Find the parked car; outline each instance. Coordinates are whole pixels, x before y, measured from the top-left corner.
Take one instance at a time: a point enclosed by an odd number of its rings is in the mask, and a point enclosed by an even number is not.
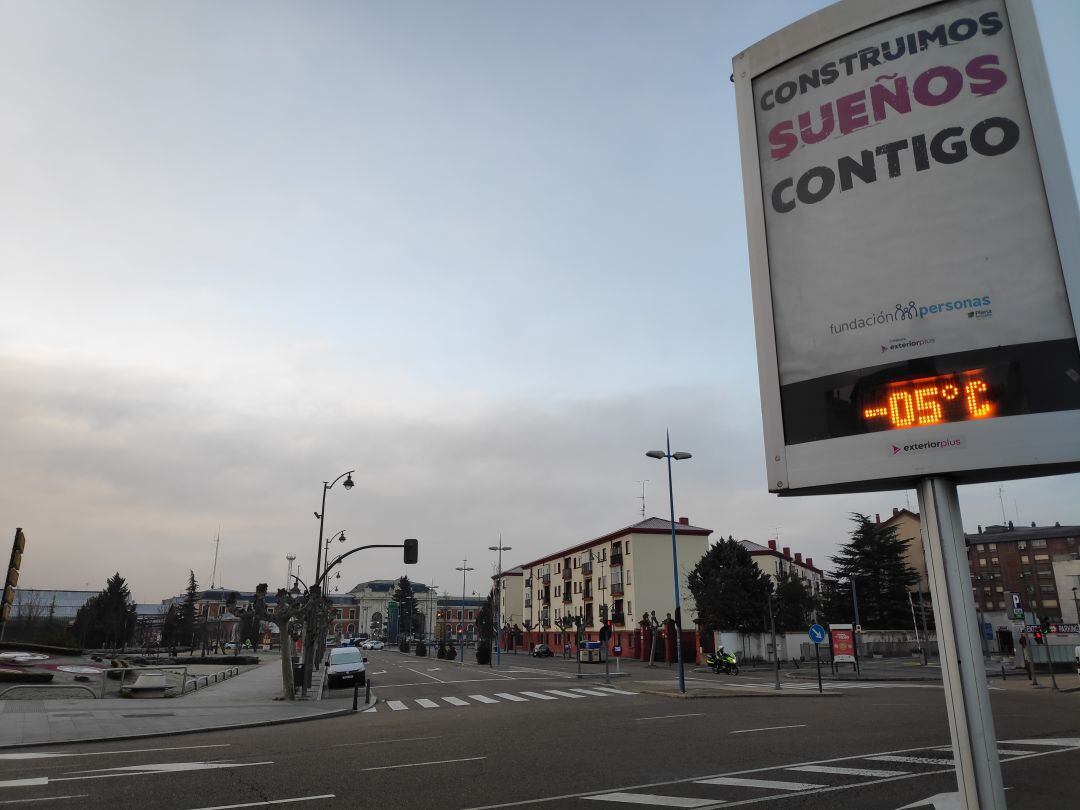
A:
[[[384,649],[384,644],[381,640],[373,639],[368,641],[364,642],[363,648],[371,650],[380,650]]]
[[[329,688],[357,683],[361,686],[365,685],[366,679],[366,671],[365,664],[366,660],[354,646],[332,648],[326,663],[327,668],[326,673]]]
[[[554,654],[548,645],[541,643],[535,646],[531,653],[532,657],[552,657]]]

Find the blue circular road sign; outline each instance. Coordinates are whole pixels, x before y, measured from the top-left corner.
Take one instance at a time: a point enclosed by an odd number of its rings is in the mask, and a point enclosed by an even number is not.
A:
[[[814,624],[809,628],[808,633],[811,640],[814,644],[822,643],[826,637],[826,631],[820,624]]]

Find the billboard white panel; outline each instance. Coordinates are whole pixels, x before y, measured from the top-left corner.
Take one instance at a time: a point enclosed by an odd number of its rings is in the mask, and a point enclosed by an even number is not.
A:
[[[967,481],[1064,470],[1080,461],[1080,429],[1067,436],[1031,433],[1048,425],[1080,427],[1080,353],[1070,291],[1078,282],[1074,239],[1059,240],[1065,222],[1076,230],[1076,201],[1068,181],[1049,190],[1043,175],[1068,172],[1040,55],[1029,3],[994,0],[860,2],[840,3],[785,29],[735,58],[770,488],[782,492],[870,489],[901,485],[905,479],[948,471]]]

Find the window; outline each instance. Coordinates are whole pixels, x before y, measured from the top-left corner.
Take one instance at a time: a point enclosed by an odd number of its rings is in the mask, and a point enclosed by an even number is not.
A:
[[[997,549],[996,543],[991,543],[986,547],[991,551],[996,551]]]
[[[1031,548],[1046,548],[1046,539],[1037,539],[1031,541]]]
[[[1039,586],[1039,590],[1044,593],[1056,594],[1056,590],[1055,586],[1051,584],[1043,584]]]
[[[1027,555],[1021,555],[1020,560],[1022,564],[1026,565],[1030,563],[1030,557]]]
[[[989,611],[989,610],[993,610],[993,603],[994,602],[989,601],[985,602],[985,609]]]
[[[987,566],[987,562],[986,558],[980,558],[979,561],[979,566],[981,567],[985,567]]]
[[[999,565],[999,558],[995,556],[996,557],[991,557],[990,561],[991,565],[995,566]]]
[[[628,568],[625,572],[625,584],[628,585],[631,583],[631,573],[629,569]]]
[[[558,597],[561,595],[560,590],[561,590],[560,586],[556,585],[555,588],[555,596]]]
[[[467,620],[472,621],[474,617],[473,615],[474,611],[470,610],[468,611],[467,612]]]
[[[1045,608],[1054,608],[1058,607],[1058,601],[1055,599],[1044,599],[1042,602],[1042,606]]]
[[[1049,561],[1049,554],[1035,554],[1034,558],[1036,562],[1041,561]]]
[[[1004,591],[1003,586],[999,585],[997,586],[996,587],[996,592],[1001,593],[1005,592]]]
[[[556,567],[555,572],[557,574],[561,573],[561,565],[560,563],[556,563]]]
[[[1019,541],[1017,545],[1018,545],[1018,548],[1022,550],[1027,548],[1027,542],[1025,541]]]
[[[630,541],[628,538],[625,542],[625,553],[628,557],[630,553]],[[1075,538],[1070,538],[1071,541]],[[629,613],[629,609],[628,607],[628,611]]]
[[[627,612],[628,617],[632,612],[632,605],[631,603],[628,599],[626,603],[627,607],[627,609],[626,607]],[[629,551],[629,549],[626,550]]]
[[[998,609],[1002,610],[1005,609],[1005,602],[1003,601],[999,601],[998,604]]]

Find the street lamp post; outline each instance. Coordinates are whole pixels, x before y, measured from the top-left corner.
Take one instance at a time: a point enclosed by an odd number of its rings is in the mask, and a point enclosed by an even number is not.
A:
[[[322,555],[326,496],[328,491],[341,479],[345,478],[343,485],[346,490],[350,490],[354,485],[350,475],[356,470],[351,470],[340,475],[331,482],[324,481],[324,487],[322,495],[321,511],[314,514],[319,520],[319,532],[317,544],[317,555],[315,571],[316,582],[323,577],[323,564]],[[309,626],[306,633],[305,651],[303,687],[302,693],[305,697],[307,690],[310,686],[314,661],[315,643],[311,627]]]
[[[684,695],[686,691],[685,685],[684,666],[682,645],[681,600],[676,539],[676,532],[671,460],[686,460],[692,458],[692,454],[685,452],[671,453],[670,444],[670,433],[666,432],[666,452],[655,450],[648,451],[646,455],[651,458],[666,459],[669,484],[669,497],[671,528],[675,607],[676,637],[676,643],[679,677],[679,692]]]
[[[511,547],[503,545],[501,535],[498,546],[489,546],[489,550],[498,552],[498,567],[497,588],[498,600],[496,610],[496,665],[501,667],[501,646],[502,632],[501,613],[502,591],[502,572],[501,557],[502,551],[506,551],[511,550]]]
[[[462,572],[463,581],[460,620],[459,626],[463,629],[459,636],[459,645],[461,649],[461,662],[464,663],[464,627],[465,605],[466,581],[466,573],[475,569],[467,565],[467,558],[465,558],[461,567],[456,567],[455,570]]]

